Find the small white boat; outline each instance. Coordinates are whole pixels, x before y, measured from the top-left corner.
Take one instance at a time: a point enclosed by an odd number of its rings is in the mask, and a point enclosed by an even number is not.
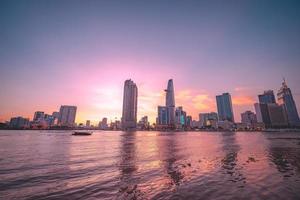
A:
[[[91,131],[75,131],[71,134],[77,136],[85,136],[92,135],[93,132]]]

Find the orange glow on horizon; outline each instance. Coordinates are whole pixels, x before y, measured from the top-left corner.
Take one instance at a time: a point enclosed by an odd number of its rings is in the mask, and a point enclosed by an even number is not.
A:
[[[109,122],[112,121],[121,119],[122,107],[122,87],[116,86],[105,86],[101,88],[94,87],[88,94],[85,101],[78,104],[76,122],[79,123],[85,123],[86,120],[91,120],[91,124],[98,125],[98,123],[102,118],[107,117]],[[182,106],[189,116],[190,114],[194,120],[198,120],[199,113],[204,112],[216,112],[216,105],[214,96],[204,91],[200,91],[184,89],[175,91],[175,99],[176,107]],[[165,104],[165,95],[163,90],[158,90],[147,85],[139,85],[138,108],[138,120],[144,116],[148,116],[148,118],[151,123],[155,123],[157,115],[157,106]],[[59,111],[59,105],[55,108],[43,108],[39,107],[31,111],[27,109],[19,113],[5,113],[0,120],[4,121],[13,116],[23,116],[32,119],[35,110],[41,110],[50,114],[54,111]],[[240,107],[251,106],[256,102],[253,97],[239,95],[241,96],[232,96],[233,105],[235,110]]]

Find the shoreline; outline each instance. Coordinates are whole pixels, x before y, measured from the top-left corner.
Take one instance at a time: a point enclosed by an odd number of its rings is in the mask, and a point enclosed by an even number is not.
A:
[[[3,130],[17,130],[22,131],[20,130],[27,131],[69,131],[85,130],[90,131],[100,131],[107,132],[105,131],[118,132],[175,132],[183,132],[181,133],[188,132],[299,132],[300,134],[300,129],[275,129],[257,130],[133,130],[129,131],[121,130],[112,130],[94,129],[79,129],[75,128],[65,129],[12,129],[8,128],[10,129],[0,129],[0,131]]]

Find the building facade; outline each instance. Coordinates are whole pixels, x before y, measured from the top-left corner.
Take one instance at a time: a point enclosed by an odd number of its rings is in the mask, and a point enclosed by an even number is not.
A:
[[[234,117],[232,105],[231,95],[228,93],[224,93],[221,95],[216,96],[217,107],[219,120],[222,121],[227,121],[234,122]]]
[[[187,119],[186,112],[184,111],[182,106],[178,107],[175,110],[175,126],[177,129],[181,129],[186,127]]]
[[[121,122],[122,124],[122,128],[126,130],[127,129],[132,129],[136,128],[137,122],[137,113],[138,89],[136,85],[133,81],[129,79],[130,80],[126,80],[124,84],[123,99],[123,103],[122,118]]]
[[[260,95],[258,95],[259,101],[259,103],[266,103],[264,104],[272,103],[276,103],[275,96],[273,90],[267,90],[265,91],[264,92],[264,93]]]
[[[18,117],[14,117],[10,119],[9,127],[12,128],[18,129],[29,128],[30,124],[29,120],[28,118]]]
[[[263,103],[258,103],[254,104],[255,109],[258,123],[264,123],[266,129],[267,128],[283,128],[287,127],[288,123],[285,110],[283,106],[275,103],[271,103],[267,104]]]
[[[86,120],[86,125],[85,125],[87,128],[91,126],[91,124],[90,120]]]
[[[166,98],[165,106],[158,106],[158,114],[157,118],[156,123],[157,128],[172,129],[174,129],[176,125],[175,112],[175,104],[174,89],[173,80],[169,78],[167,88],[166,90],[165,88]]]
[[[34,114],[33,121],[36,122],[43,120],[44,118],[45,113],[42,111],[36,111]]]
[[[273,128],[286,128],[288,126],[288,122],[285,110],[283,106],[276,104],[268,104],[268,110],[270,118],[271,126]]]
[[[292,93],[290,89],[287,85],[285,80],[284,80],[280,89],[277,94],[278,102],[279,105],[282,105],[286,113],[288,122],[290,126],[299,126],[300,124],[299,116],[298,113],[294,99]]]
[[[246,111],[243,113],[241,113],[241,122],[244,124],[251,125],[257,123],[257,118],[255,113],[251,111]]]
[[[145,130],[149,129],[150,125],[150,124],[148,120],[148,116],[145,116],[143,117],[139,120],[138,125],[139,130]]]
[[[77,107],[75,106],[63,105],[60,107],[58,123],[60,126],[64,126],[71,127],[75,126],[75,121],[76,117]]]
[[[158,125],[162,125],[167,126],[169,121],[169,114],[168,107],[164,106],[158,106],[158,115],[156,124]]]
[[[102,120],[102,121],[99,122],[98,127],[103,130],[107,129],[108,127],[108,120],[105,116]]]
[[[214,112],[210,112],[212,113],[200,113],[199,116],[199,126],[200,128],[207,127],[211,127],[217,123],[219,121],[218,114]]]
[[[186,119],[186,123],[185,124],[186,128],[191,129],[189,128],[193,128],[193,123],[192,116],[187,116]]]
[[[171,78],[168,82],[167,89],[165,90],[166,94],[166,105],[168,112],[168,124],[170,127],[175,126],[175,105],[174,88],[173,81]]]

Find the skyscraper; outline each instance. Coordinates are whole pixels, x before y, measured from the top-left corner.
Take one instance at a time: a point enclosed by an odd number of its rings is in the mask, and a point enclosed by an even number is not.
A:
[[[184,111],[183,110],[182,106],[178,107],[175,110],[175,123],[177,128],[183,128],[181,127],[185,126],[186,122],[186,112]]]
[[[279,105],[282,105],[284,108],[287,115],[287,118],[289,125],[293,126],[298,125],[300,124],[299,117],[294,99],[293,98],[291,90],[288,87],[285,80],[284,80],[281,87],[278,92],[277,95]]]
[[[273,90],[267,90],[265,91],[264,92],[264,93],[260,95],[258,95],[259,101],[259,103],[266,103],[264,104],[272,103],[276,103],[275,96]]]
[[[193,122],[192,117],[193,116],[187,116],[186,119],[186,123],[185,124],[187,128],[192,128],[193,127],[192,120]]]
[[[60,107],[58,123],[61,126],[66,126],[71,127],[75,125],[75,121],[77,108],[76,106],[63,105]]]
[[[260,123],[264,123],[267,128],[271,126],[271,122],[268,109],[268,104],[264,103],[256,103],[254,104],[257,120]]]
[[[283,106],[275,103],[267,103],[269,104],[263,103],[256,103],[254,104],[257,118],[257,121],[260,123],[264,123],[266,128],[283,128],[287,126],[288,125],[287,120],[286,113]]]
[[[267,104],[268,106],[268,110],[272,127],[273,128],[284,128],[288,126],[288,122],[286,113],[284,107],[282,105],[274,104]]]
[[[123,102],[122,121],[122,128],[126,130],[127,129],[137,128],[136,127],[137,121],[137,102],[138,90],[136,85],[131,79],[125,81],[124,86]]]
[[[168,114],[169,114],[168,109],[166,106],[158,106],[158,113],[157,122],[155,122],[159,125],[163,125],[167,126],[168,124],[168,117],[169,119]]]
[[[175,127],[175,105],[174,90],[173,81],[171,78],[168,82],[167,89],[165,90],[166,94],[166,106],[168,110],[168,125],[171,126]]]
[[[233,122],[234,122],[234,117],[233,113],[231,97],[229,93],[224,93],[221,95],[216,96],[217,107],[219,118],[220,121],[224,121],[227,120]]]

